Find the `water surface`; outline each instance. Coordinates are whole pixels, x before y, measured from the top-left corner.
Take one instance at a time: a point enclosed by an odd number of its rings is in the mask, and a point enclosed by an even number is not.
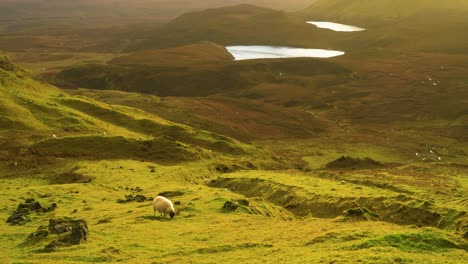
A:
[[[305,57],[324,58],[328,58],[338,56],[345,54],[345,52],[332,50],[316,49],[309,49],[289,47],[271,46],[229,46],[225,48],[234,56],[235,60],[261,59],[274,58],[290,58]]]
[[[329,29],[334,31],[347,32],[352,32],[363,31],[366,29],[358,27],[349,25],[342,24],[331,22],[321,22],[311,21],[307,21],[306,23],[315,25],[316,26],[320,28]]]

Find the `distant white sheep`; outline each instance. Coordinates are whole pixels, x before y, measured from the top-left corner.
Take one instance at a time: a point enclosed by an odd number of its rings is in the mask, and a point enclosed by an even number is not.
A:
[[[164,216],[168,213],[171,219],[174,217],[175,213],[174,207],[172,202],[168,199],[162,196],[156,196],[153,201],[154,215],[156,214],[156,210]]]
[[[54,139],[56,139],[57,138],[55,134],[53,134],[52,137]]]

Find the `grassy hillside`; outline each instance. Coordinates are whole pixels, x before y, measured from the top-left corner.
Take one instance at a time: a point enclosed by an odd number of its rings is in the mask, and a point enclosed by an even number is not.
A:
[[[368,29],[361,34],[352,36],[348,39],[337,40],[344,50],[364,52],[372,51],[386,55],[390,50],[397,52],[421,51],[439,53],[459,53],[466,54],[466,47],[468,43],[468,38],[458,33],[468,30],[468,24],[465,18],[468,13],[468,2],[458,0],[440,1],[436,0],[422,1],[373,1],[369,0],[361,1],[320,0],[315,2],[305,11],[308,20],[319,20],[346,23],[366,28]]]
[[[68,68],[58,73],[53,81],[62,86],[67,86],[100,89],[106,89],[141,92],[163,96],[204,96],[221,93],[237,92],[264,82],[281,83],[290,83],[288,75],[306,79],[312,77],[336,74],[335,77],[329,77],[338,83],[341,76],[350,72],[340,64],[323,60],[304,59],[286,60],[263,60],[236,62],[229,61],[216,63],[210,63],[211,59],[203,59],[207,62],[202,63],[197,60],[185,60],[183,55],[173,56],[171,62],[162,65],[156,61],[163,61],[170,57],[174,49],[170,48],[151,52],[155,56],[148,59],[156,62],[136,61],[132,62],[137,64],[131,65],[109,64],[83,64]],[[174,48],[188,54],[193,52],[192,46]],[[126,58],[118,59],[110,62],[126,60],[130,62],[133,58],[141,56],[139,52]],[[155,64],[148,67],[148,63]]]
[[[310,0],[317,4],[302,13],[290,13],[247,5],[234,6],[186,14],[158,28],[151,22],[109,30],[105,23],[96,26],[91,18],[99,9],[76,9],[71,18],[48,20],[41,30],[20,21],[17,32],[7,24],[0,32],[15,32],[15,36],[0,36],[0,44],[19,49],[15,57],[43,74],[42,78],[0,56],[0,220],[0,258],[6,263],[370,263],[465,263],[468,255],[468,58],[465,54],[464,22],[464,3],[449,0],[444,8],[434,1],[380,1],[352,1]],[[234,61],[224,48],[225,44],[289,45],[318,48],[341,47],[347,55],[330,59],[312,59],[308,58]],[[321,19],[366,26],[367,30],[359,33],[342,33],[316,28],[303,22]],[[151,202],[156,195],[166,196],[174,202],[176,214],[172,220],[154,213]],[[89,19],[90,29],[67,28],[77,14]],[[118,51],[130,46],[138,51],[124,54],[77,53],[69,50]],[[181,1],[165,7],[197,8],[212,1]],[[135,10],[130,8],[112,15],[109,21],[125,21]],[[47,15],[78,3],[62,0]],[[149,0],[131,2],[144,14],[155,9],[139,5]],[[300,1],[254,1],[287,6]],[[394,4],[407,6],[395,19]],[[100,7],[121,1],[101,0],[93,7]],[[111,10],[103,10],[103,22]],[[45,80],[67,88],[60,89]],[[230,1],[215,1],[217,6]],[[83,6],[93,1],[79,1]]]
[[[316,1],[308,8],[301,12],[290,13],[257,7],[249,5],[242,5],[212,9],[184,14],[157,29],[147,31],[141,38],[140,42],[130,44],[126,50],[130,51],[179,46],[201,41],[210,41],[224,45],[265,45],[288,46],[342,50],[348,53],[360,53],[377,52],[387,56],[389,52],[422,51],[427,52],[466,53],[465,47],[468,43],[468,38],[458,35],[457,32],[464,32],[468,28],[468,24],[464,18],[468,12],[468,5],[463,1],[453,1],[447,3],[438,1],[413,1],[409,3],[402,1]],[[365,32],[353,33],[334,32],[330,30],[320,29],[304,22],[310,20],[319,20],[346,23],[366,28]]]
[[[372,20],[376,21],[383,20],[398,20],[414,16],[423,17],[434,19],[440,19],[440,16],[462,15],[468,13],[468,4],[466,1],[458,0],[438,1],[440,0],[416,0],[412,1],[396,0],[383,0],[379,1],[365,0],[317,0],[307,8],[307,11],[316,16],[323,18],[327,18],[352,21],[361,20]]]
[[[0,64],[0,90],[2,97],[0,111],[2,149],[1,154],[2,160],[24,160],[28,163],[29,157],[64,157],[86,159],[114,159],[123,158],[146,159],[155,161],[172,163],[183,160],[193,160],[221,153],[226,156],[235,156],[241,154],[245,156],[255,155],[261,164],[262,155],[269,156],[268,152],[241,143],[231,138],[168,121],[139,109],[116,105],[104,104],[87,98],[69,96],[62,91],[39,80],[33,75],[13,64],[3,57]]]
[[[158,29],[146,35],[142,42],[129,47],[131,51],[137,50],[177,46],[202,41],[210,41],[224,45],[279,45],[320,48],[331,48],[332,46],[328,40],[329,32],[320,31],[306,24],[304,16],[300,14],[286,12],[263,8],[251,5],[238,5],[189,13],[180,16]]]
[[[457,186],[455,193],[448,193],[436,176],[424,172],[436,168],[445,172],[444,166],[417,166],[410,169],[419,175],[416,182],[400,182],[407,177],[408,167],[378,171],[380,181],[396,180],[398,184],[373,185],[374,181],[365,176],[372,171],[358,171],[342,174],[337,172],[319,171],[306,174],[294,171],[246,171],[224,174],[211,170],[206,162],[185,163],[181,165],[165,166],[149,162],[119,160],[115,161],[97,161],[81,161],[71,168],[44,167],[29,171],[4,171],[0,183],[7,188],[2,193],[0,217],[5,220],[25,197],[34,198],[44,206],[56,203],[58,207],[54,211],[38,213],[30,212],[27,223],[19,226],[2,224],[0,243],[4,249],[0,255],[6,262],[79,263],[100,262],[145,263],[189,262],[196,263],[218,262],[235,263],[296,262],[319,263],[333,261],[344,263],[434,262],[441,263],[464,263],[467,256],[468,244],[462,237],[467,225],[463,204],[444,203],[445,200],[463,200],[466,194],[461,193],[466,184]],[[66,247],[44,248],[60,237],[50,231],[45,236],[36,235],[42,224],[47,231],[51,220],[62,217],[85,220],[88,228],[88,238],[80,244]],[[154,214],[149,200],[117,202],[130,197],[153,197],[162,192],[171,193],[177,213],[173,221]],[[68,175],[66,169],[91,181],[56,183],[57,175]],[[461,167],[450,174],[450,184],[461,184],[460,178],[467,170]],[[222,208],[227,201],[237,204],[237,209]],[[354,178],[361,174],[362,181]],[[23,176],[12,176],[21,172]]]
[[[466,92],[466,64],[464,56],[418,53],[413,57],[376,57],[352,55],[330,60],[299,59],[283,60],[264,60],[235,62],[213,68],[213,74],[198,74],[212,66],[198,66],[184,71],[173,69],[179,76],[187,76],[183,80],[173,79],[164,86],[162,68],[146,67],[140,71],[138,65],[127,66],[107,65],[85,65],[64,71],[59,77],[65,77],[83,87],[128,90],[138,88],[138,92],[176,96],[163,98],[145,97],[138,94],[107,91],[76,90],[72,93],[85,95],[107,103],[119,103],[144,110],[187,125],[228,135],[243,140],[277,140],[260,143],[297,162],[313,168],[319,167],[339,155],[373,156],[388,162],[409,162],[422,160],[414,153],[431,149],[437,149],[438,156],[429,158],[457,162],[466,162],[467,111]],[[147,77],[148,91],[142,84]],[[208,98],[191,98],[191,96],[211,96]],[[216,79],[224,74],[231,77]],[[118,75],[110,69],[119,69]],[[232,79],[232,83],[225,81]]]
[[[109,61],[110,64],[129,65],[140,65],[163,66],[175,65],[182,66],[186,65],[224,62],[232,61],[233,57],[224,47],[211,42],[203,42],[185,46],[163,49],[150,50],[133,53],[129,55],[115,58]]]
[[[65,1],[56,2],[54,1],[30,0],[13,1],[11,0],[2,0],[0,3],[0,14],[3,18],[8,19],[12,18],[35,19],[39,16],[43,18],[62,19],[64,13],[68,14],[68,19],[86,18],[89,19],[110,20],[115,22],[136,19],[146,18],[152,16],[173,17],[189,11],[204,9],[211,7],[217,7],[229,5],[240,4],[244,2],[240,0],[212,0],[198,1],[176,0],[134,0],[130,2],[123,0],[97,0]],[[291,0],[287,4],[282,1],[276,0],[254,0],[249,3],[268,7],[292,10],[297,10],[305,7],[310,4],[311,0]]]
[[[106,90],[75,89],[66,91],[75,95],[81,95],[111,104],[120,104],[133,107],[137,107],[146,111],[180,123],[230,136],[243,141],[271,139],[279,139],[287,137],[297,137],[302,138],[326,133],[330,125],[328,121],[317,118],[308,113],[290,108],[286,108],[272,104],[262,103],[255,100],[236,99],[223,96],[204,98],[182,97],[158,97],[136,93]]]

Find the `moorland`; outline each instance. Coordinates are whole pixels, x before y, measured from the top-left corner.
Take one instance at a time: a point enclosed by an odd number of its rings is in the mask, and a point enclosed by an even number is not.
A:
[[[337,0],[293,1],[288,6],[282,1],[250,1],[249,5],[236,1],[136,1],[79,1],[27,1],[22,4],[12,1],[0,1],[0,183],[3,189],[0,195],[0,257],[7,263],[222,263],[464,263],[468,256],[468,37],[462,33],[468,29],[468,5],[463,1],[347,1]],[[264,45],[343,50],[345,55],[332,58],[291,58],[236,61],[225,47],[231,45]],[[160,193],[175,203],[176,216],[172,219],[153,214],[151,199]],[[330,21],[366,28],[360,32],[337,32],[309,25],[305,21]]]

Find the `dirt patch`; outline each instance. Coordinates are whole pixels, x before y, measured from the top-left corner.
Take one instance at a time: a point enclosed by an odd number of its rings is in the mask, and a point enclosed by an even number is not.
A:
[[[387,167],[383,164],[370,158],[355,158],[347,156],[343,156],[333,161],[326,164],[324,168],[331,169],[369,169],[383,168]]]
[[[167,198],[175,197],[184,195],[184,193],[180,191],[163,191],[165,192],[161,192],[157,195],[159,196],[163,196]]]
[[[67,172],[55,175],[50,178],[49,181],[50,184],[61,184],[82,183],[87,183],[91,182],[94,178],[72,171],[68,172]]]

